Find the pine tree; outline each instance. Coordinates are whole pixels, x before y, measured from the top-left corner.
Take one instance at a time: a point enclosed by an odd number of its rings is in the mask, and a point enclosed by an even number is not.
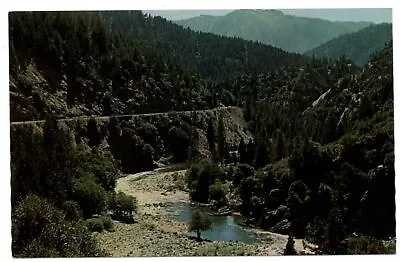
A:
[[[172,153],[174,157],[174,161],[179,162],[183,162],[187,160],[189,151],[190,142],[190,138],[188,133],[183,129],[179,127],[178,127],[173,126],[169,131],[168,135],[170,147]]]
[[[195,126],[191,126],[189,140],[189,148],[188,159],[191,161],[195,160],[199,157],[199,153],[200,154],[198,150],[199,146],[199,135],[197,131]]]
[[[189,161],[193,161],[197,159],[198,158],[200,154],[198,150],[199,146],[199,135],[197,131],[196,125],[198,121],[197,115],[195,111],[190,114],[191,124],[189,128],[189,144],[188,157]]]
[[[275,139],[274,140],[275,144],[274,145],[274,161],[278,161],[280,160],[284,157],[286,153],[285,146],[284,136],[282,131],[278,130],[276,133]]]
[[[243,138],[241,138],[239,145],[238,151],[240,160],[240,163],[245,163],[246,153],[247,153],[246,150],[246,145]]]
[[[93,118],[92,118],[88,121],[87,128],[87,136],[89,140],[89,142],[88,142],[90,147],[99,146],[101,141],[101,136],[99,131],[98,128],[96,120]]]
[[[252,165],[254,165],[253,164],[255,157],[255,144],[254,144],[252,139],[250,138],[249,142],[246,147],[246,156],[245,160],[247,164]]]
[[[50,118],[45,123],[43,134],[43,145],[46,156],[44,167],[40,176],[44,191],[44,195],[54,200],[58,204],[62,203],[70,193],[69,191],[72,187],[72,182],[74,178],[74,171],[76,146],[73,134],[65,127],[59,127],[57,122],[54,118]]]
[[[269,157],[267,145],[265,141],[263,140],[262,140],[257,149],[255,162],[255,166],[256,168],[260,168],[266,166],[270,161],[270,157]]]
[[[288,240],[286,246],[284,250],[284,255],[296,255],[297,253],[294,246],[295,242],[293,238],[292,234],[289,234]]]
[[[333,114],[329,114],[327,118],[324,123],[324,126],[323,126],[320,138],[321,143],[324,144],[328,143],[336,139],[337,137],[336,132],[337,134],[337,124],[338,120],[337,119]]]
[[[119,151],[119,147],[121,135],[121,130],[119,122],[117,118],[115,117],[111,117],[107,127],[108,131],[108,142],[110,146],[110,150],[115,158],[120,158]]]
[[[209,146],[209,147],[212,157],[213,160],[216,160],[217,157],[215,145],[215,135],[213,123],[213,120],[210,116],[207,129],[207,138]]]
[[[219,160],[222,164],[224,162],[225,146],[226,141],[225,129],[222,115],[220,115],[218,121],[218,154]]]

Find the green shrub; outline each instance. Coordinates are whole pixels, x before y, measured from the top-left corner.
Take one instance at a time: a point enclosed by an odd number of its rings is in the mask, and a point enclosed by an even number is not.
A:
[[[119,192],[114,196],[112,208],[113,206],[113,214],[116,219],[126,222],[132,222],[133,220],[132,213],[137,211],[137,201],[135,197],[126,194],[122,192]]]
[[[75,201],[68,200],[70,201],[65,201],[62,205],[62,209],[63,209],[66,215],[65,214],[65,219],[73,221],[77,221],[81,218],[82,214],[82,212],[80,209],[79,204]]]
[[[112,219],[110,218],[112,217],[106,216],[102,216],[100,217],[103,223],[104,229],[110,232],[114,231],[114,224]]]
[[[235,243],[231,245],[226,244],[222,243],[212,243],[212,244],[201,246],[197,249],[196,250],[194,254],[196,256],[242,256],[246,254],[246,248],[242,245],[239,243]]]
[[[239,186],[241,182],[244,178],[244,175],[240,169],[237,169],[233,174],[232,183],[235,187],[239,187]]]
[[[154,167],[154,163],[153,165],[155,151],[152,146],[148,144],[144,144],[143,148],[142,149],[142,156],[141,163],[145,171],[146,170],[150,170]]]
[[[80,178],[76,181],[73,187],[73,193],[74,197],[79,204],[83,212],[84,218],[89,218],[95,214],[99,214],[106,209],[106,193],[104,189],[100,185],[96,183],[94,178],[89,173]]]
[[[103,256],[104,254],[97,248],[96,243],[87,229],[78,223],[73,223],[66,221],[63,212],[44,199],[34,195],[29,195],[12,211],[12,252],[14,257],[80,257]]]
[[[197,249],[196,250],[194,254],[196,256],[217,256],[217,247],[213,245],[205,245],[207,246],[202,246]]]
[[[115,199],[116,192],[114,191],[110,191],[106,193],[106,199],[105,197],[106,203],[106,209],[109,210],[113,210]]]
[[[118,166],[116,161],[111,153],[100,148],[96,148],[89,152],[91,153],[83,151],[79,153],[77,157],[78,161],[77,165],[77,169],[80,176],[83,176],[87,174],[92,174],[95,181],[107,191],[113,191],[115,187],[116,179],[119,174]]]
[[[385,245],[383,241],[369,236],[361,236],[357,237],[352,237],[348,238],[347,243],[347,253],[350,254],[386,254],[393,253],[392,248],[391,250],[390,245]]]
[[[227,184],[223,184],[222,182],[218,181],[216,183],[210,186],[209,191],[210,199],[219,202],[225,203],[226,201],[226,196],[228,192],[228,188],[229,189]]]
[[[190,195],[193,201],[201,202],[205,203],[208,202],[209,196],[209,187],[211,183],[212,185],[213,179],[213,167],[211,161],[206,159],[201,161],[197,164],[193,165],[190,170],[186,174],[186,178],[188,186],[191,192]]]
[[[200,239],[201,235],[201,231],[207,230],[211,228],[211,221],[208,215],[201,211],[197,209],[195,209],[192,213],[192,218],[189,224],[189,231],[196,231],[197,235],[197,238]]]
[[[92,232],[102,232],[104,229],[103,219],[101,217],[97,217],[95,218],[87,219],[86,221],[86,225],[88,229]]]

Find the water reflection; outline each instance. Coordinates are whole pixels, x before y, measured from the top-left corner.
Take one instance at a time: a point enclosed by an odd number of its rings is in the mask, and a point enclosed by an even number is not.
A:
[[[239,225],[241,218],[240,216],[231,215],[229,216],[210,216],[212,223],[212,227],[210,230],[202,232],[202,238],[217,241],[238,241],[246,243],[253,243],[258,241],[259,239],[256,234],[250,231],[245,229]],[[172,202],[168,203],[166,207],[167,215],[179,221],[187,223],[191,220],[191,212],[193,208],[199,208],[206,212],[210,212],[208,208],[195,206],[189,203],[181,202]],[[197,235],[193,232],[191,232],[192,237]]]

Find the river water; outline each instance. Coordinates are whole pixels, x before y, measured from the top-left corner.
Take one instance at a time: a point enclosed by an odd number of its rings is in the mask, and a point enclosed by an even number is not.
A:
[[[237,241],[246,243],[250,244],[252,243],[259,242],[260,240],[259,236],[252,231],[241,226],[238,224],[242,221],[240,216],[231,215],[229,216],[210,216],[212,223],[212,228],[209,230],[201,232],[201,238],[216,241]],[[168,216],[178,221],[188,223],[191,219],[191,212],[193,208],[199,208],[206,212],[209,212],[208,208],[204,207],[199,207],[187,202],[171,202],[166,204],[166,211]],[[191,236],[196,236],[196,232],[191,232]]]

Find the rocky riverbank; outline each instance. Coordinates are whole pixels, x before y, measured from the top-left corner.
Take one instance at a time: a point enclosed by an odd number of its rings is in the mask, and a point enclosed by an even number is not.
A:
[[[166,217],[165,206],[166,202],[189,201],[188,193],[184,191],[184,185],[183,181],[186,170],[172,171],[164,171],[160,169],[155,171],[145,172],[120,178],[117,182],[117,191],[121,191],[136,197],[138,201],[138,211],[135,216],[136,224],[126,224],[115,221],[115,228],[114,232],[95,233],[101,248],[114,257],[137,256],[191,256],[220,255],[224,256],[233,255],[250,255],[255,256],[282,255],[286,244],[287,236],[256,230],[256,234],[260,234],[262,240],[256,244],[248,244],[237,242],[203,241],[199,242],[188,234],[187,224]],[[306,252],[302,240],[296,240],[295,248],[300,252]]]

